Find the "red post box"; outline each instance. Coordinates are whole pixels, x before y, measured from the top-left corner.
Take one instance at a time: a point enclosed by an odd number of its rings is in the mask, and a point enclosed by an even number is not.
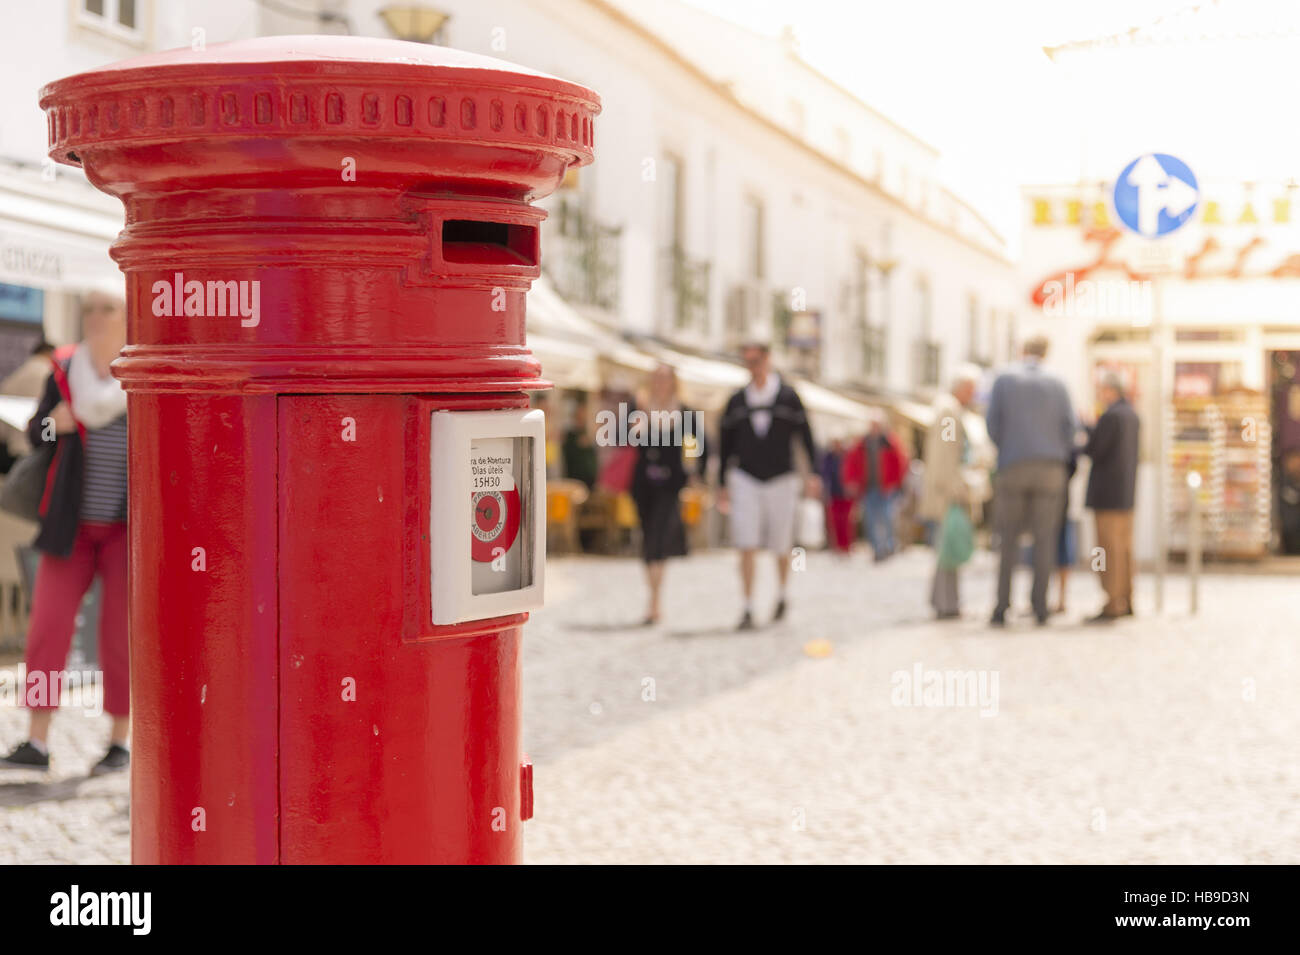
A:
[[[54,82],[41,92],[53,159],[82,167],[94,185],[124,201],[127,224],[111,251],[126,276],[130,342],[113,367],[130,395],[130,622],[133,707],[132,852],[135,863],[334,863],[513,862],[521,859],[521,821],[532,812],[531,774],[520,748],[520,627],[541,598],[545,494],[540,412],[528,412],[526,391],[546,386],[525,341],[525,294],[539,270],[538,229],[545,213],[529,204],[556,188],[569,165],[591,162],[597,96],[583,87],[495,60],[431,46],[366,37],[277,37],[150,55]]]

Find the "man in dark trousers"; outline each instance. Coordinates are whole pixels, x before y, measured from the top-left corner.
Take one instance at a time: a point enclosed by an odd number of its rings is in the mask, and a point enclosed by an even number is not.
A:
[[[752,379],[748,385],[730,397],[722,417],[719,448],[723,486],[719,496],[719,508],[730,513],[731,543],[740,549],[744,610],[738,630],[754,629],[752,598],[757,551],[767,549],[775,556],[780,588],[773,618],[781,621],[786,611],[786,588],[794,539],[794,523],[802,483],[811,496],[820,495],[819,480],[814,474],[802,482],[794,466],[793,447],[796,440],[804,447],[810,467],[815,466],[816,457],[808,416],[795,390],[771,369],[770,349],[763,341],[745,345],[741,354]]]
[[[1023,345],[1024,362],[1001,373],[992,386],[986,417],[988,434],[998,450],[994,510],[1000,541],[1000,563],[997,588],[997,602],[990,624],[1003,627],[1010,600],[1012,574],[1020,556],[1019,537],[1028,528],[1033,537],[1033,580],[1031,594],[1034,614],[1040,627],[1048,622],[1047,589],[1056,560],[1059,531],[1066,495],[1067,465],[1075,445],[1076,419],[1064,382],[1040,366],[1048,350],[1047,338],[1037,335]]]
[[[1139,442],[1139,418],[1124,394],[1123,382],[1115,373],[1109,372],[1103,377],[1098,396],[1107,408],[1091,429],[1083,453],[1090,457],[1092,464],[1087,486],[1085,505],[1094,512],[1097,539],[1103,553],[1101,580],[1108,601],[1100,613],[1089,619],[1089,623],[1105,623],[1133,613],[1132,599],[1133,581],[1133,515]]]

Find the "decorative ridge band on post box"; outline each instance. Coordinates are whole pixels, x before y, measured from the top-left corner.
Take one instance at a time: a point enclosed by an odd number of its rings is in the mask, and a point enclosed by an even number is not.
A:
[[[520,664],[524,622],[543,597],[545,540],[545,445],[542,412],[529,409],[528,391],[548,387],[526,343],[526,292],[540,273],[541,210],[531,204],[556,189],[570,166],[591,162],[598,97],[584,87],[502,62],[429,45],[356,37],[271,37],[144,56],[51,83],[41,91],[53,159],[82,167],[94,186],[123,200],[126,225],[110,251],[125,275],[129,343],[112,367],[128,391],[133,862],[142,863],[506,863],[522,859],[522,820],[532,815],[532,779],[521,742]]]
[[[216,45],[205,51],[179,50],[148,54],[52,83],[42,91],[41,106],[47,113],[50,153],[60,161],[78,165],[84,149],[168,142],[198,142],[210,146],[215,138],[334,138],[359,134],[401,142],[436,139],[444,143],[533,151],[562,151],[584,165],[592,159],[597,98],[582,86],[496,60],[441,47],[373,38],[348,38],[348,55],[337,58],[338,38],[310,35],[293,37],[274,36]]]
[[[545,213],[529,202],[553,190],[569,165],[591,162],[598,97],[581,86],[492,59],[432,46],[377,39],[310,36],[264,38],[140,57],[51,83],[41,91],[53,158],[82,167],[95,186],[124,200],[127,225],[111,251],[128,278],[129,343],[114,369],[128,389],[169,388],[170,346],[220,346],[225,361],[210,362],[206,351],[186,355],[184,378],[199,389],[273,390],[290,381],[327,389],[384,378],[403,382],[401,390],[500,390],[537,378],[539,368],[527,353],[524,321],[526,289],[540,273],[538,232]],[[240,303],[229,283],[255,282],[259,292]],[[356,354],[372,343],[400,343],[408,351]],[[351,305],[347,316],[320,323],[338,304]],[[244,364],[248,379],[231,378],[229,360]],[[413,373],[421,362],[439,367],[425,379]],[[463,314],[483,314],[479,322],[462,322]]]

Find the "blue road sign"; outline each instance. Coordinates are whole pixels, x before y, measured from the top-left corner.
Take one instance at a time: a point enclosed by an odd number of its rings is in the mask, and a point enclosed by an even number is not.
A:
[[[1147,238],[1154,238],[1170,234],[1189,221],[1199,202],[1198,184],[1195,176],[1184,162],[1168,154],[1150,153],[1139,157],[1128,164],[1116,179],[1113,192],[1113,203],[1117,217],[1130,231]]]

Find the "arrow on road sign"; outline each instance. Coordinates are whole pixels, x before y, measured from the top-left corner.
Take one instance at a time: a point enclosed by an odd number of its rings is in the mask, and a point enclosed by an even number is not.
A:
[[[1164,211],[1172,218],[1177,218],[1195,205],[1198,198],[1197,190],[1179,177],[1168,174],[1157,158],[1150,153],[1139,159],[1126,178],[1127,184],[1135,187],[1138,193],[1138,231],[1144,235],[1152,236],[1159,232],[1159,214]]]

